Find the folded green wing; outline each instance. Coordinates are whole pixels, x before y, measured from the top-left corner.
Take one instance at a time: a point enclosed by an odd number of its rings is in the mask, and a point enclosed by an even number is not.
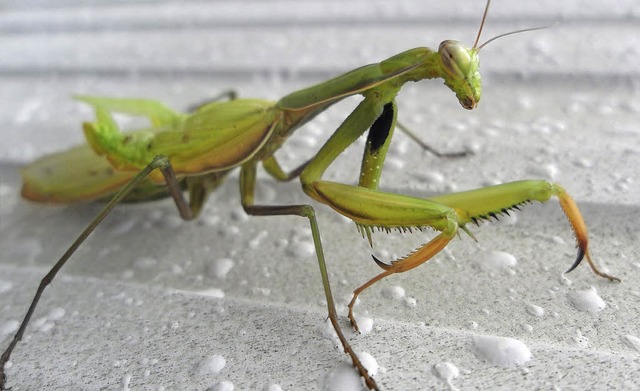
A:
[[[22,168],[21,172],[23,179],[22,196],[28,199],[41,202],[63,203],[93,200],[103,198],[116,191],[134,176],[136,172],[115,171],[104,157],[98,156],[87,144],[73,148],[67,151],[48,155]],[[146,198],[145,193],[149,195],[160,188],[147,180],[138,193],[139,198]]]

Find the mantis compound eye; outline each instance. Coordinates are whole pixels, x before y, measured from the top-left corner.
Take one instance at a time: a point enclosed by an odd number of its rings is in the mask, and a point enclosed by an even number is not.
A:
[[[457,79],[464,79],[471,73],[473,62],[473,60],[467,48],[457,41],[447,40],[441,43],[438,50],[440,54],[444,68],[448,75]]]

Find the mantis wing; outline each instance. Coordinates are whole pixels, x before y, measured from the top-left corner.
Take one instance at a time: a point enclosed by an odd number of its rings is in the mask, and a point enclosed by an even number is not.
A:
[[[84,123],[84,130],[88,142],[97,153],[104,155],[111,164],[121,170],[137,172],[142,169],[157,156],[165,156],[170,159],[175,174],[180,178],[212,172],[224,171],[238,166],[252,158],[269,140],[280,123],[283,114],[274,107],[273,102],[255,99],[240,99],[227,102],[216,102],[205,105],[172,126],[155,129],[143,129],[122,134],[114,122],[110,121],[107,116],[99,117],[95,124]],[[157,171],[151,173],[150,178],[153,182],[160,184],[164,182],[163,176]],[[272,153],[283,141],[271,141],[272,148],[264,153]],[[100,115],[102,107],[96,106]]]
[[[116,171],[105,158],[97,155],[88,145],[81,145],[64,152],[48,155],[22,168],[21,172],[23,180],[22,196],[27,199],[40,202],[61,203],[84,201],[89,201],[102,198],[116,191],[134,176],[135,172]],[[148,180],[129,200],[150,198],[151,193],[160,190]]]
[[[279,122],[279,114],[274,108],[273,102],[255,99],[240,99],[226,102],[215,102],[202,107],[185,119],[180,129],[173,131],[166,131],[156,134],[148,150],[151,155],[165,155],[169,157],[177,175],[201,174],[207,172],[226,170],[238,166],[253,157],[267,142]]]

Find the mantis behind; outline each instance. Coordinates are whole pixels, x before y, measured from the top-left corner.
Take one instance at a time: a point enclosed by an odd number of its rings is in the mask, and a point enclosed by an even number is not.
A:
[[[85,96],[76,97],[94,108],[97,121],[82,125],[88,144],[42,158],[23,169],[23,197],[38,202],[65,203],[112,198],[44,277],[18,331],[0,359],[0,390],[6,387],[5,365],[23,335],[44,290],[75,251],[116,205],[123,201],[144,201],[170,195],[183,219],[192,220],[198,216],[208,195],[218,187],[232,170],[239,168],[241,204],[247,213],[255,216],[292,215],[305,217],[310,225],[326,299],[329,318],[345,351],[370,390],[379,388],[347,341],[339,325],[314,208],[309,205],[257,205],[254,200],[257,167],[260,163],[277,180],[288,181],[299,177],[303,191],[310,197],[354,221],[360,231],[370,242],[373,229],[433,228],[440,233],[408,256],[387,263],[373,257],[383,271],[356,288],[349,306],[349,318],[353,328],[358,329],[353,313],[353,306],[358,296],[374,283],[388,276],[415,268],[438,254],[461,230],[469,234],[467,224],[508,212],[529,201],[544,202],[556,196],[576,236],[579,254],[569,270],[573,270],[585,257],[595,273],[611,280],[618,279],[600,271],[589,256],[586,226],[574,201],[560,185],[540,180],[521,181],[425,199],[380,191],[378,185],[385,159],[397,122],[398,108],[394,100],[406,82],[441,78],[465,109],[475,109],[481,97],[478,52],[489,42],[478,44],[489,6],[488,1],[475,44],[470,49],[456,41],[444,40],[436,51],[422,47],[408,50],[378,63],[364,66],[317,85],[289,94],[277,102],[258,99],[235,99],[204,104],[191,113],[177,112],[156,101],[141,99],[120,99]],[[315,155],[304,164],[290,172],[283,170],[274,154],[293,132],[335,103],[354,94],[364,98]],[[343,151],[366,132],[367,136],[358,185],[349,185],[322,180],[325,171]],[[113,118],[114,112],[146,117],[151,125],[147,128],[123,134]]]

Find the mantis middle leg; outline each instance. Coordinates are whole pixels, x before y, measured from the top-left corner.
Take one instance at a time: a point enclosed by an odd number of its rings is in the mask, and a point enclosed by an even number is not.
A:
[[[243,207],[247,214],[257,216],[293,215],[307,218],[309,222],[312,234],[317,259],[321,275],[327,306],[329,319],[342,345],[344,352],[348,354],[359,373],[363,377],[368,388],[372,390],[377,390],[379,389],[375,381],[370,375],[353,350],[343,333],[339,323],[331,288],[322,245],[319,229],[316,218],[315,211],[312,206],[304,204],[296,205],[255,205],[254,199],[256,178],[256,161],[251,161],[242,166],[240,177],[240,188]],[[270,158],[271,164],[279,166],[274,158]]]

